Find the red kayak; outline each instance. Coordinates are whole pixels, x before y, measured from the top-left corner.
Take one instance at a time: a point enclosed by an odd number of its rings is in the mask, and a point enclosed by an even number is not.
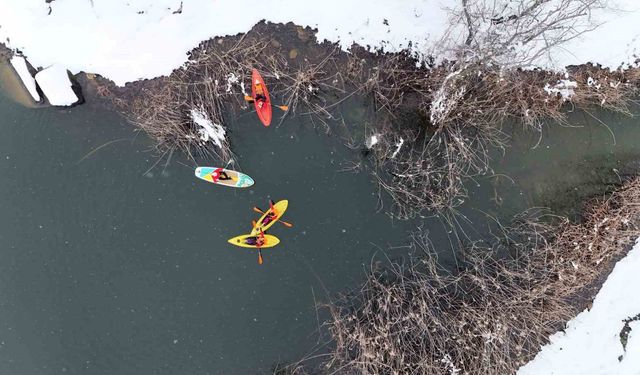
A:
[[[272,116],[272,108],[270,99],[268,91],[263,79],[257,70],[253,68],[252,75],[252,97],[254,101],[255,108],[259,118],[264,126],[269,126],[271,122]],[[257,97],[258,94],[261,97]]]

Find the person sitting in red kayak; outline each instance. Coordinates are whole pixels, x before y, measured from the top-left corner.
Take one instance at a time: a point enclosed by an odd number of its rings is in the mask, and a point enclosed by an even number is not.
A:
[[[264,91],[260,82],[256,82],[255,86],[255,90],[256,94],[255,95],[254,100],[257,104],[259,108],[262,108],[263,104],[265,103],[267,99],[265,95],[264,96]]]

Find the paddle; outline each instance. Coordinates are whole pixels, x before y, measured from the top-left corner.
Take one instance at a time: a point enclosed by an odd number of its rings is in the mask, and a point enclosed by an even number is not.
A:
[[[289,109],[287,105],[272,105],[286,112]],[[251,96],[245,95],[244,97],[245,101],[250,102],[250,103],[254,102],[254,100]]]
[[[261,252],[261,247],[262,245],[258,246],[257,245],[258,253],[258,264],[261,265],[263,264],[263,258]],[[260,232],[260,236],[263,240],[263,244],[266,243],[266,239],[264,237],[264,233],[261,229]]]
[[[291,227],[294,225],[290,223],[282,220],[280,219],[276,220],[287,227]],[[263,214],[265,213],[257,207],[253,207],[253,210],[258,213]],[[255,228],[255,225],[254,226]]]

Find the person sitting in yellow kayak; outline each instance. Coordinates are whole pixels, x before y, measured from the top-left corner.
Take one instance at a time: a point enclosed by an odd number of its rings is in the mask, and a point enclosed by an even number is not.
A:
[[[264,217],[260,223],[260,225],[264,227],[265,226],[272,222],[272,221],[277,219],[278,215],[274,206],[274,204],[272,200],[269,201],[270,207],[270,209],[266,216]]]
[[[260,224],[263,226],[265,226],[275,219],[276,219],[277,215],[272,209],[270,212],[269,211],[263,220],[262,220]]]
[[[244,240],[246,244],[255,246],[259,248],[263,246],[265,242],[265,238],[264,233],[260,230],[260,234],[256,236],[248,237]]]

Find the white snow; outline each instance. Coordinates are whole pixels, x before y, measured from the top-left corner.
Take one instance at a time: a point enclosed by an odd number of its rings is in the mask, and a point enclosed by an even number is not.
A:
[[[42,0],[0,0],[0,40],[23,51],[35,67],[59,63],[75,73],[83,71],[101,74],[113,80],[119,85],[139,79],[167,75],[186,61],[186,53],[203,41],[215,36],[233,35],[247,31],[262,19],[273,22],[290,22],[318,29],[318,39],[337,42],[346,50],[354,43],[394,51],[411,46],[414,52],[429,53],[439,52],[446,40],[458,42],[464,39],[465,33],[447,28],[450,10],[460,9],[460,0],[326,0],[314,7],[304,0],[267,0],[251,2],[224,0],[78,0],[53,1],[49,4]],[[604,24],[599,30],[588,32],[566,45],[555,48],[552,56],[542,56],[539,65],[559,67],[591,61],[614,67],[633,60],[633,53],[640,51],[640,4],[635,0],[609,0],[616,11],[593,11],[592,18]]]
[[[574,89],[578,86],[577,82],[568,80],[559,80],[558,83],[553,86],[549,84],[545,84],[544,90],[550,95],[556,95],[559,93],[564,100],[570,99],[575,93]]]
[[[206,113],[203,108],[198,109],[191,109],[190,113],[194,123],[200,126],[199,132],[201,141],[205,143],[210,140],[216,144],[219,148],[223,148],[222,142],[224,142],[226,132],[224,128],[220,125],[212,122],[209,117]]]
[[[372,135],[372,136],[365,140],[365,145],[367,149],[370,149],[379,142],[379,135],[377,134]]]
[[[31,95],[35,102],[39,102],[41,99],[37,89],[36,81],[29,71],[25,59],[21,56],[16,55],[11,58],[10,62],[11,64],[18,74],[27,90]]]
[[[463,97],[466,90],[464,86],[459,88],[453,87],[456,92],[451,92],[451,86],[448,82],[453,79],[461,73],[461,70],[456,70],[446,76],[440,87],[434,96],[430,109],[430,119],[431,123],[436,124],[443,120]]]
[[[72,85],[68,75],[67,69],[59,65],[53,65],[37,73],[35,78],[43,93],[51,105],[58,106],[69,106],[75,103],[79,100],[71,87]]]
[[[564,45],[554,49],[552,57],[540,58],[539,65],[554,68],[563,68],[569,65],[576,65],[587,62],[599,63],[605,67],[614,69],[631,64],[640,57],[640,4],[639,0],[607,0],[610,10],[594,12],[591,16],[596,23],[601,25],[592,32],[587,32]]]
[[[237,77],[234,73],[230,73],[227,78],[227,86],[226,91],[227,93],[231,93],[232,92],[232,88],[234,84],[238,84],[239,80],[240,80],[238,76]]]
[[[47,5],[44,0],[0,0],[0,41],[10,38],[9,47],[21,49],[34,66],[46,66],[52,63],[61,63],[73,72],[84,71],[101,74],[113,80],[119,85],[142,78],[150,78],[168,74],[187,60],[186,52],[194,48],[202,41],[215,36],[233,35],[250,30],[255,24],[264,19],[273,22],[290,22],[319,29],[317,38],[340,42],[344,49],[353,43],[398,49],[406,48],[411,40],[415,48],[428,47],[427,41],[437,37],[447,24],[442,6],[451,5],[448,0],[326,0],[312,7],[307,1],[293,0],[236,1],[226,0],[184,0],[181,13],[173,13],[180,8],[181,0],[75,0],[55,1]]]
[[[393,153],[391,157],[392,159],[396,157],[402,147],[404,143],[404,140],[401,136],[399,140],[396,144],[396,149]]]
[[[551,336],[550,341],[532,361],[519,369],[518,375],[640,375],[640,320],[629,323],[631,329],[625,351],[620,341],[620,332],[624,325],[624,320],[640,314],[640,242],[640,238],[625,258],[618,262],[598,293],[590,310],[585,310],[569,322],[566,329]]]

